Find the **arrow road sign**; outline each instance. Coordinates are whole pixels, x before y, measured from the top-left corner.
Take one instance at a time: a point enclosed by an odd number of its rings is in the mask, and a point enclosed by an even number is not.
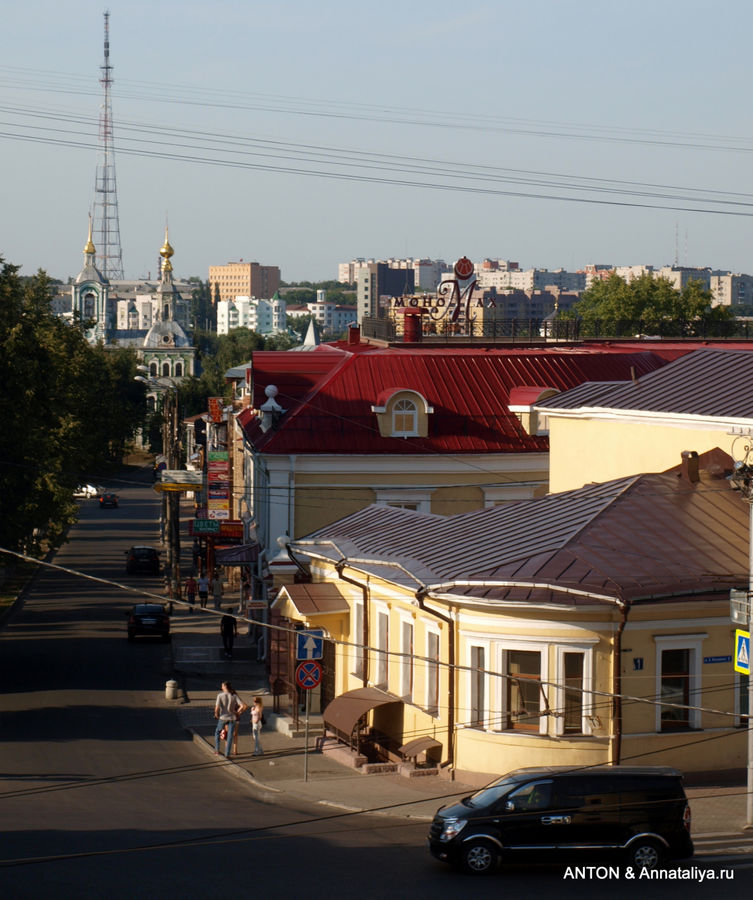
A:
[[[315,660],[322,659],[324,634],[323,630],[310,630],[297,633],[297,660]]]
[[[315,688],[321,683],[322,671],[321,664],[317,661],[304,661],[298,665],[296,669],[296,682],[301,689],[308,690]]]

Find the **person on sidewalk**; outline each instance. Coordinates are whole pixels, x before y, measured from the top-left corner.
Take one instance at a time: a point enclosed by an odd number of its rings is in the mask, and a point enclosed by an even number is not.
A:
[[[242,713],[246,711],[248,707],[239,695],[234,691],[233,691],[240,704],[236,714],[235,728],[233,733],[232,748],[232,755],[237,757],[238,751],[238,743],[241,718]]]
[[[187,579],[185,583],[186,598],[189,605],[189,614],[193,614],[197,590],[198,588],[197,582],[192,572],[191,574]]]
[[[231,658],[233,648],[234,640],[237,635],[237,620],[231,613],[231,608],[228,607],[224,616],[222,617],[220,627],[225,655],[226,658]]]
[[[200,605],[202,609],[206,609],[208,598],[209,587],[210,581],[206,573],[202,573],[198,580],[198,590]]]
[[[213,604],[215,610],[220,610],[223,597],[223,593],[222,578],[218,571],[212,582]]]
[[[263,751],[260,738],[261,733],[264,722],[263,709],[263,702],[261,697],[257,696],[254,699],[251,709],[250,717],[252,726],[252,732],[254,740],[254,748],[253,755],[258,756],[263,755]]]
[[[242,703],[229,681],[222,682],[222,690],[217,696],[215,706],[214,715],[217,720],[214,739],[214,749],[217,756],[220,752],[220,742],[223,729],[225,729],[225,754],[226,758],[230,757],[233,740],[237,715]]]

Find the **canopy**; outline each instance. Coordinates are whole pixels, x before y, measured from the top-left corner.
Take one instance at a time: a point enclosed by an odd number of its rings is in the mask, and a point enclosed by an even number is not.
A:
[[[351,735],[360,718],[372,709],[392,703],[402,703],[402,699],[376,688],[368,687],[348,691],[333,699],[327,706],[322,714],[324,723],[333,729],[347,736]]]
[[[257,561],[259,551],[259,547],[258,543],[216,547],[214,558],[216,564],[227,566],[237,566],[253,564]]]

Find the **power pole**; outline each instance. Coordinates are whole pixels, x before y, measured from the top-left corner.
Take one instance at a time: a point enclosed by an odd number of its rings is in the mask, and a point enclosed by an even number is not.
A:
[[[119,219],[114,154],[112,115],[110,89],[113,82],[112,69],[109,60],[109,10],[104,15],[104,60],[101,70],[100,84],[103,88],[103,101],[100,112],[99,123],[99,158],[95,178],[94,221],[94,239],[97,250],[96,263],[101,273],[108,281],[124,279],[119,227]]]

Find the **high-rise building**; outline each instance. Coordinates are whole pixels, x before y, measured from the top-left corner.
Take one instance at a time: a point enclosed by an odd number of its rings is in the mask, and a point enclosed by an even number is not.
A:
[[[224,265],[209,266],[209,280],[212,302],[233,300],[239,296],[262,298],[270,298],[278,291],[280,284],[280,267],[261,265],[257,262],[230,262]]]
[[[357,271],[357,303],[359,324],[365,317],[377,317],[382,318],[388,315],[390,307],[390,298],[413,293],[415,285],[413,268],[393,268],[387,263],[371,263]]]

